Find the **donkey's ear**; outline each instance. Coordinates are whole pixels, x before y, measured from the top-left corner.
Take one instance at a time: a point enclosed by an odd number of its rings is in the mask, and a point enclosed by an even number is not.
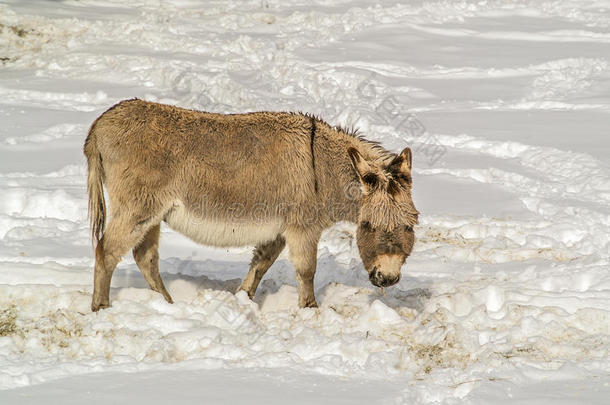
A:
[[[350,147],[348,151],[352,164],[359,177],[361,182],[366,188],[371,189],[377,185],[378,181],[377,175],[373,171],[371,167],[368,162],[364,159],[357,149]]]
[[[409,173],[411,172],[412,164],[412,153],[410,148],[406,147],[397,157],[400,161],[400,171],[404,173]]]

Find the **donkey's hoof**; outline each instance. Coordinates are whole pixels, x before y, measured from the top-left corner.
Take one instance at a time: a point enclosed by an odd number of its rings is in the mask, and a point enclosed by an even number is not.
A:
[[[253,300],[255,293],[255,292],[243,287],[244,286],[239,286],[235,292],[235,294],[239,293],[241,291],[245,291],[248,296],[250,300]]]
[[[97,312],[101,309],[105,309],[110,307],[110,305],[108,304],[96,304],[92,303],[91,308],[92,312]]]
[[[158,291],[154,290],[159,293],[160,293],[169,304],[173,304],[174,302],[171,296],[167,291],[168,290],[163,289],[162,291]]]
[[[308,301],[304,303],[300,303],[300,307],[303,308],[318,308],[318,304],[317,303],[314,298],[314,300]]]

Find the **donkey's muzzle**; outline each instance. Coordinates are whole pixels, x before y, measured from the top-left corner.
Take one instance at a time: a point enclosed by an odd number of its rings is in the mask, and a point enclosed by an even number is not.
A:
[[[369,279],[372,284],[378,287],[388,287],[393,285],[397,283],[400,279],[400,275],[392,277],[385,276],[378,270],[376,265],[369,274]]]

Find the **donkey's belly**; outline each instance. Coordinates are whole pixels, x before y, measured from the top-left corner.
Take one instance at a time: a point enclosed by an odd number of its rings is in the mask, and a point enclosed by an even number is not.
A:
[[[197,216],[187,210],[180,204],[170,211],[164,219],[171,228],[187,236],[198,243],[206,245],[222,247],[231,247],[250,246],[273,240],[282,232],[282,227],[279,221],[271,221],[266,223],[230,222],[225,222]]]

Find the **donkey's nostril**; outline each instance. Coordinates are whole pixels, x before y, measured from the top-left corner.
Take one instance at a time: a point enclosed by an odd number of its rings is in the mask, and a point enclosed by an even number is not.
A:
[[[372,284],[377,286],[378,284],[379,274],[377,270],[377,268],[375,265],[369,274],[369,279]]]
[[[369,279],[372,284],[378,287],[379,287],[383,286],[384,280],[384,278],[382,274],[378,271],[376,265],[372,270],[369,275]]]

